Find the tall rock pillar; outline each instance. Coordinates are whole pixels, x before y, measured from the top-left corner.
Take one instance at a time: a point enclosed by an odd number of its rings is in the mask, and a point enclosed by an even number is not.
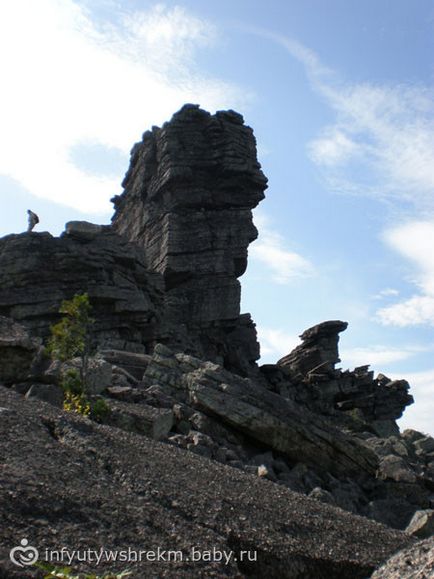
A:
[[[212,115],[195,105],[185,105],[168,123],[144,133],[142,141],[133,147],[129,169],[123,182],[124,192],[114,198],[115,212],[112,220],[114,229],[143,248],[149,267],[163,275],[166,288],[166,342],[220,363],[244,375],[260,356],[254,326],[248,314],[240,316],[240,284],[238,280],[247,267],[247,247],[258,235],[252,220],[252,209],[263,199],[267,181],[257,160],[255,139],[251,128],[245,125],[242,116],[232,111],[222,111]]]

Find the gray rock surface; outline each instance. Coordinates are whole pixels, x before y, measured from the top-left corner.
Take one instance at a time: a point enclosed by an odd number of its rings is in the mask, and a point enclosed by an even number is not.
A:
[[[222,111],[212,115],[195,105],[185,105],[168,123],[144,133],[142,141],[133,147],[130,166],[123,183],[124,192],[113,199],[115,207],[113,226],[116,231],[140,245],[151,268],[161,273],[165,280],[169,343],[176,348],[180,343],[188,346],[189,351],[206,359],[214,360],[246,375],[260,355],[254,326],[249,316],[240,317],[240,285],[237,278],[246,270],[248,244],[258,237],[251,211],[263,199],[267,181],[256,158],[256,143],[251,129],[245,125],[242,116],[232,111]]]
[[[258,475],[258,467],[264,465],[261,475],[297,491],[308,494],[317,486],[325,493],[330,493],[335,503],[342,508],[365,515],[398,528],[405,528],[416,510],[431,508],[434,482],[427,468],[429,456],[417,454],[414,445],[424,435],[379,438],[366,422],[360,422],[360,428],[367,428],[366,432],[349,430],[347,422],[340,420],[340,413],[331,415],[315,413],[253,380],[235,375],[215,364],[181,353],[175,353],[165,346],[158,344],[147,366],[142,385],[150,390],[159,385],[160,391],[165,393],[168,406],[174,403],[176,435],[169,438],[175,444]],[[192,444],[191,435],[195,430],[210,436],[211,444]],[[162,404],[155,399],[151,404]],[[260,447],[269,449],[266,453]]]
[[[382,374],[375,378],[368,365],[345,371],[334,367],[340,361],[338,349],[339,334],[347,328],[347,323],[339,321],[327,321],[308,329],[301,335],[302,343],[286,356],[279,360],[276,365],[264,365],[261,370],[271,389],[316,412],[333,416],[337,420],[340,413],[341,422],[346,420],[346,425],[356,430],[368,429],[379,436],[383,437],[400,433],[395,420],[401,417],[405,407],[413,402],[413,397],[408,394],[409,384],[404,380],[391,380]]]
[[[339,334],[347,328],[348,324],[345,322],[335,320],[321,323],[303,332],[300,336],[302,344],[298,346],[289,354],[278,361],[278,365],[288,369],[292,374],[304,376],[315,374],[323,375],[334,371],[336,365],[340,360],[338,350]]]
[[[62,409],[63,405],[64,395],[62,389],[58,385],[52,384],[45,384],[32,384],[26,393],[25,398],[28,399],[35,398],[49,403]]]
[[[103,423],[131,432],[144,435],[155,440],[159,440],[167,437],[173,425],[173,414],[172,410],[166,409],[161,409],[143,404],[131,404],[119,401],[109,401],[110,413]]]
[[[404,549],[396,554],[384,565],[373,574],[371,579],[431,579],[434,575],[434,538],[419,542],[412,546]]]
[[[283,579],[310,577],[326,579],[364,578],[393,553],[412,542],[408,535],[308,498],[262,479],[167,445],[92,422],[87,419],[69,414],[35,400],[24,401],[17,394],[0,387],[0,407],[8,409],[0,414],[2,469],[2,484],[0,488],[0,545],[0,578],[25,579],[36,576],[33,571],[14,567],[9,558],[9,550],[25,537],[44,554],[46,549],[88,549],[179,550],[188,558],[194,546],[200,552],[215,549],[234,553],[229,563],[185,560],[136,563],[101,563],[99,567],[75,562],[74,570],[104,572],[131,568],[134,579],[157,576],[177,579],[183,577],[268,577]],[[240,561],[240,550],[256,553],[257,562]]]
[[[427,538],[434,535],[434,509],[428,509],[427,510],[417,511],[412,518],[407,528],[406,527],[406,532],[412,535],[416,536],[420,538]]]
[[[40,340],[36,338],[31,338],[25,328],[8,317],[0,316],[0,383],[8,384],[12,384],[26,379],[29,373],[33,359],[40,345]]]
[[[50,335],[49,326],[60,319],[58,312],[62,300],[71,298],[77,293],[88,292],[92,308],[92,314],[96,321],[92,329],[95,344],[102,348],[126,349],[132,351],[144,352],[148,343],[153,343],[158,319],[161,313],[163,282],[161,275],[149,271],[142,253],[106,227],[91,240],[68,235],[56,239],[48,233],[36,233],[6,236],[0,239],[0,311],[24,325],[33,335],[45,338]]]

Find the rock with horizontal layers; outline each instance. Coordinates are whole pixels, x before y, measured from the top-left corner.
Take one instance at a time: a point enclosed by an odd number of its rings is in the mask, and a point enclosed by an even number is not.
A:
[[[168,348],[158,345],[145,373],[145,383],[158,382],[186,395],[194,406],[212,416],[216,416],[224,423],[277,451],[282,453],[297,461],[303,461],[322,469],[341,474],[358,472],[375,473],[378,466],[378,460],[375,454],[359,441],[339,431],[320,417],[273,393],[249,379],[237,376],[210,362],[205,362],[182,355],[176,355]]]
[[[332,320],[314,326],[301,334],[302,344],[298,346],[290,353],[278,361],[276,365],[267,365],[261,368],[262,374],[273,391],[278,392],[307,407],[315,412],[332,416],[342,422],[346,421],[347,426],[354,429],[367,429],[381,437],[399,434],[399,429],[395,421],[402,416],[404,408],[415,401],[408,393],[409,385],[405,380],[391,380],[382,374],[374,378],[373,372],[369,370],[369,365],[361,366],[352,371],[336,369],[335,365],[340,362],[338,348],[339,334],[347,328],[347,322]]]
[[[189,351],[204,358],[216,361],[242,374],[248,374],[259,357],[255,328],[249,316],[240,317],[240,286],[238,279],[246,270],[248,245],[258,236],[252,220],[252,209],[263,199],[267,181],[256,158],[256,144],[252,129],[244,124],[242,116],[232,111],[219,111],[214,116],[195,105],[185,105],[168,123],[144,133],[142,141],[133,147],[129,169],[123,182],[124,192],[113,199],[115,207],[113,226],[116,231],[140,245],[151,268],[161,273],[165,279],[168,341],[174,348]]]
[[[339,334],[347,328],[348,322],[334,320],[332,321],[327,321],[312,327],[302,333],[300,336],[302,344],[298,346],[289,354],[278,361],[277,365],[288,369],[292,374],[304,376],[315,373],[320,375],[327,374],[334,371],[336,365],[340,360],[338,350]]]
[[[57,239],[48,233],[37,233],[6,236],[0,239],[0,311],[24,325],[34,335],[47,339],[50,334],[50,326],[60,320],[59,308],[63,300],[70,299],[77,293],[88,292],[95,322],[91,327],[94,346],[144,352],[147,344],[153,344],[157,325],[162,313],[163,287],[162,275],[149,271],[142,252],[116,234],[108,227],[95,226],[94,238],[65,235]]]
[[[91,241],[101,234],[104,226],[96,224],[91,223],[86,221],[70,221],[65,224],[65,228],[64,235],[70,236],[79,240],[87,241]]]
[[[150,355],[125,351],[115,350],[100,350],[99,354],[106,361],[123,369],[133,376],[136,380],[141,380],[151,358]]]

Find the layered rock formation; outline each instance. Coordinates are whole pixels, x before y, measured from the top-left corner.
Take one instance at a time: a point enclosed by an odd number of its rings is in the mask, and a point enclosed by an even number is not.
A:
[[[62,544],[77,545],[81,538],[112,546],[122,539],[135,545],[149,539],[155,547],[171,539],[185,551],[189,546],[183,534],[195,540],[205,535],[208,542],[237,551],[249,545],[261,554],[255,565],[209,563],[199,569],[202,577],[242,576],[309,577],[365,577],[398,547],[414,539],[341,511],[337,507],[399,529],[427,520],[422,533],[430,532],[434,498],[434,439],[411,429],[400,434],[396,421],[412,400],[407,382],[374,375],[366,365],[346,372],[339,368],[338,335],[347,328],[346,322],[332,319],[303,332],[301,345],[278,362],[258,367],[259,348],[250,314],[240,314],[240,277],[246,266],[248,244],[257,236],[250,212],[262,198],[267,183],[257,162],[253,134],[234,111],[209,114],[189,104],[160,129],[155,127],[134,148],[123,195],[114,199],[116,210],[111,227],[71,221],[59,239],[47,233],[12,234],[0,240],[0,441],[9,460],[5,477],[8,495],[0,510],[8,534],[14,529],[42,540],[48,536],[50,546],[62,535]],[[49,360],[39,345],[48,338],[51,324],[59,319],[60,301],[88,291],[92,307],[94,356],[90,361],[93,377],[85,395],[106,409],[101,426],[55,407],[62,405],[61,362]],[[192,576],[192,563],[171,567],[149,566],[145,572],[170,577]],[[4,577],[25,576],[21,569],[16,576],[5,562]],[[80,359],[63,364],[79,369]],[[21,458],[29,453],[32,459],[23,466]],[[70,486],[78,476],[79,487]]]
[[[404,380],[391,380],[381,373],[375,379],[373,372],[369,370],[369,365],[358,367],[352,371],[336,369],[335,365],[340,362],[338,348],[339,334],[347,328],[348,323],[340,321],[327,321],[310,328],[301,334],[302,343],[286,356],[279,360],[276,365],[263,365],[261,370],[272,390],[306,407],[315,412],[330,416],[356,430],[368,429],[380,435],[392,435],[400,433],[395,420],[401,417],[405,407],[413,403],[413,397],[408,394],[409,384]]]
[[[208,359],[214,360],[245,374],[260,356],[253,324],[248,315],[240,317],[240,285],[237,278],[243,274],[247,265],[247,246],[258,236],[250,212],[263,198],[266,181],[256,157],[256,145],[252,130],[244,125],[242,116],[230,110],[211,115],[196,105],[186,105],[164,126],[145,133],[141,142],[133,148],[130,167],[123,182],[124,192],[113,200],[116,209],[113,219],[113,229],[141,246],[149,266],[164,276],[166,290],[165,299],[167,320],[167,343]]]
[[[102,348],[112,348],[143,352],[149,344],[154,344],[156,331],[162,313],[163,295],[163,281],[160,274],[151,272],[142,253],[124,239],[112,232],[110,227],[97,226],[83,222],[72,222],[67,224],[65,232],[59,239],[47,233],[37,233],[10,235],[0,239],[0,315],[9,316],[27,327],[33,335],[45,338],[50,335],[50,326],[60,318],[58,312],[62,300],[72,298],[76,293],[89,292],[95,323],[92,329],[94,344]]]

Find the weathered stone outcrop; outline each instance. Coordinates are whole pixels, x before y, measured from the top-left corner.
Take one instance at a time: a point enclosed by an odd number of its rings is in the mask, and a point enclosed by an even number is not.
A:
[[[359,367],[352,371],[335,369],[335,365],[340,362],[338,349],[339,333],[347,329],[347,323],[339,321],[327,321],[308,329],[300,336],[303,343],[286,356],[279,360],[276,365],[265,365],[261,369],[271,389],[318,413],[333,416],[338,420],[345,421],[348,426],[357,429],[363,428],[362,423],[366,423],[381,436],[388,436],[400,433],[395,419],[400,418],[406,406],[413,403],[413,397],[408,394],[409,384],[404,380],[391,380],[382,374],[375,378],[368,365]]]
[[[83,536],[111,546],[124,537],[131,546],[151,538],[157,546],[163,536],[187,547],[178,530],[235,549],[257,545],[262,558],[253,566],[209,565],[201,576],[219,576],[332,577],[366,577],[393,549],[383,549],[382,540],[391,536],[369,521],[336,516],[332,505],[404,530],[417,510],[430,514],[434,506],[434,439],[416,431],[400,433],[395,421],[412,400],[407,382],[374,375],[366,365],[346,372],[339,369],[338,336],[348,325],[336,319],[316,325],[302,333],[302,344],[275,364],[257,367],[259,348],[250,314],[240,314],[240,278],[247,264],[247,248],[257,233],[252,221],[252,209],[262,200],[266,182],[257,161],[254,136],[239,114],[230,111],[211,114],[188,104],[161,128],[153,127],[134,148],[122,195],[114,197],[115,213],[112,226],[70,221],[60,239],[34,232],[0,238],[0,313],[24,324],[21,328],[9,319],[0,318],[0,380],[22,397],[3,391],[5,406],[0,408],[0,426],[18,446],[20,459],[12,458],[5,481],[22,480],[26,450],[33,452],[31,470],[47,483],[40,495],[11,494],[16,508],[6,527],[28,531],[22,512],[34,513],[35,497],[45,520],[38,535],[38,515],[32,519],[32,536],[43,537],[53,521],[62,528],[62,545]],[[49,336],[51,323],[58,321],[60,301],[88,291],[95,321],[91,332],[98,354],[92,358],[92,379],[85,391],[86,402],[103,410],[91,416],[104,426],[62,413],[61,369],[81,361],[52,361],[38,344]],[[332,534],[343,519],[370,531],[360,535],[342,526],[351,551],[335,551],[340,539]],[[193,565],[171,567],[151,566],[145,570],[155,576],[192,576]],[[378,537],[371,559],[353,541],[370,539]],[[303,506],[295,523],[287,505],[298,502]],[[305,525],[309,512],[319,513],[316,523]],[[71,502],[69,481],[80,481]],[[21,408],[30,432],[22,432]],[[294,497],[289,491],[310,495],[311,500]],[[214,503],[225,505],[209,519]],[[56,503],[47,513],[46,495]],[[403,544],[414,541],[408,535],[391,535],[403,538]],[[64,525],[76,516],[80,525]],[[156,447],[151,439],[160,439],[166,444]]]
[[[180,354],[176,356],[166,348],[158,346],[143,378],[150,384],[156,379],[167,387],[176,389],[188,395],[189,402],[195,407],[210,415],[219,417],[223,422],[272,449],[282,453],[294,461],[300,461],[317,467],[321,470],[337,474],[363,472],[373,475],[378,467],[378,461],[376,455],[359,441],[342,433],[319,417],[280,397],[257,385],[248,378],[242,378],[228,372],[217,365]]]
[[[434,509],[428,509],[421,511],[416,511],[406,530],[406,532],[417,537],[422,538],[428,538],[434,535]],[[434,572],[434,565],[433,570]]]
[[[8,316],[20,322],[34,335],[47,339],[50,325],[59,319],[58,309],[62,300],[69,299],[76,293],[88,292],[95,321],[92,329],[95,346],[144,352],[147,344],[153,344],[158,323],[161,316],[163,283],[161,275],[149,271],[142,252],[107,228],[74,222],[67,225],[66,233],[58,239],[47,233],[35,233],[6,236],[0,240],[0,314]]]
[[[336,409],[332,415],[314,412],[290,399],[268,389],[254,380],[240,377],[216,365],[182,353],[175,353],[166,347],[158,344],[148,364],[142,384],[146,392],[153,390],[162,398],[154,403],[172,405],[175,410],[175,434],[169,439],[181,447],[267,478],[301,492],[308,494],[314,491],[315,498],[370,517],[398,528],[405,528],[416,510],[430,508],[434,478],[430,474],[430,456],[417,450],[418,441],[429,449],[431,438],[425,442],[421,433],[399,435],[383,438],[379,437],[367,422],[346,419],[346,415]]]
[[[340,361],[338,349],[339,334],[347,328],[348,323],[340,321],[327,321],[312,327],[302,333],[300,336],[302,344],[298,346],[290,353],[277,362],[278,365],[288,370],[290,374],[296,377],[298,375],[303,378],[308,376],[333,374],[336,364]]]
[[[11,319],[0,315],[0,383],[9,385],[26,379],[33,361],[41,342],[39,338],[31,338],[25,328]]]
[[[174,347],[223,364],[246,375],[260,355],[254,325],[248,315],[240,316],[240,285],[237,278],[246,270],[248,245],[258,236],[252,221],[252,210],[263,198],[266,181],[256,157],[256,145],[252,130],[244,124],[242,116],[232,111],[219,112],[212,115],[195,105],[185,105],[169,122],[144,134],[142,141],[133,147],[130,167],[123,182],[124,192],[113,199],[115,207],[113,226],[115,230],[140,245],[151,268],[164,276],[166,291],[165,296],[168,343]]]

